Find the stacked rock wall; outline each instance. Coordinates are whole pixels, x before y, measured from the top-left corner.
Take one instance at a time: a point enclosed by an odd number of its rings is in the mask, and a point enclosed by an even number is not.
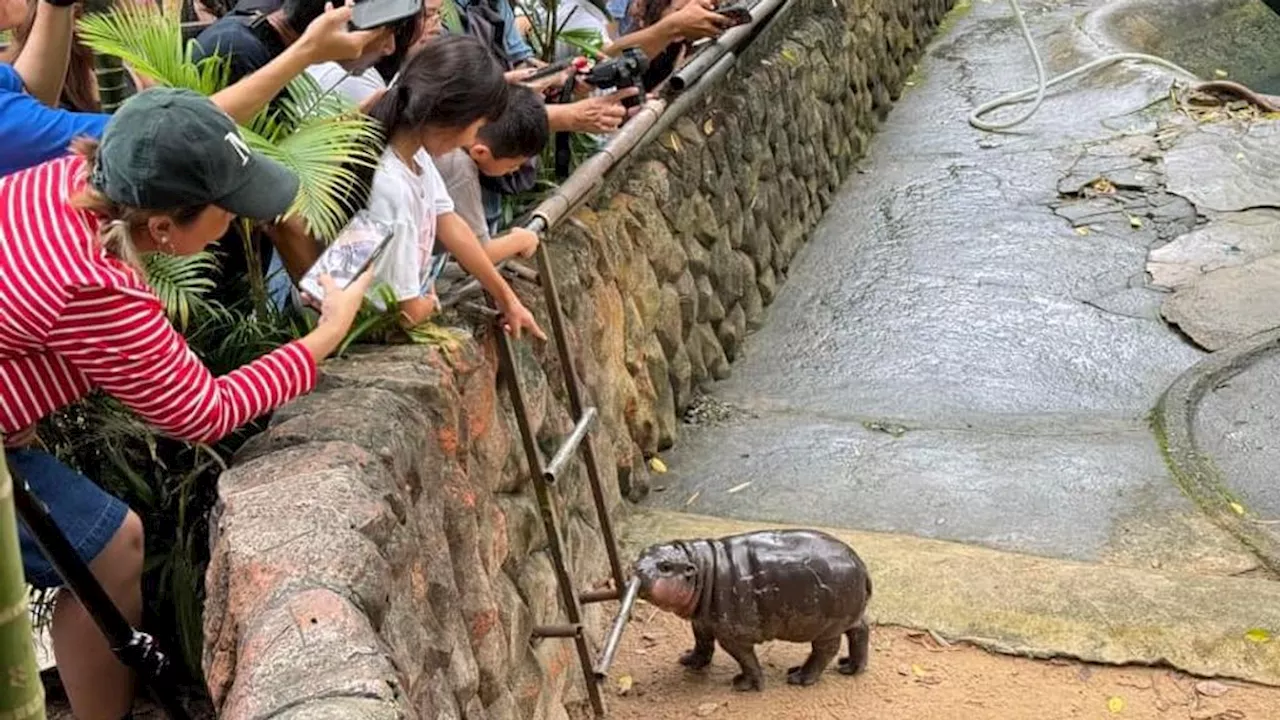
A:
[[[479,325],[457,348],[383,347],[326,365],[318,391],[278,412],[267,432],[251,441],[220,481],[207,582],[205,672],[216,707],[223,718],[563,718],[582,698],[582,679],[571,642],[529,639],[533,625],[563,621],[542,527],[510,406],[497,377],[495,344]],[[624,495],[636,500],[646,491],[646,456],[677,442],[678,416],[701,384],[726,377],[749,331],[759,326],[791,263],[896,96],[951,0],[793,0],[794,7],[742,56],[733,72],[656,140],[614,171],[604,190],[558,229],[548,241],[585,391],[600,413],[595,442],[610,505],[621,515]],[[518,343],[518,369],[540,446],[548,455],[573,425],[563,402],[563,381],[552,348]],[[557,488],[572,571],[585,585],[607,576],[585,473],[576,466]],[[609,608],[589,607],[588,626],[599,629]],[[546,323],[536,287],[520,292]]]

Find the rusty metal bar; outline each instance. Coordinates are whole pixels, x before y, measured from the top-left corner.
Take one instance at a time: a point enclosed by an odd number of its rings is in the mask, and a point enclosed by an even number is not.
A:
[[[535,638],[576,638],[581,636],[583,629],[581,625],[565,624],[560,625],[553,625],[535,626],[531,631],[531,636]]]
[[[570,347],[559,295],[546,244],[540,242],[536,251],[538,269],[551,322],[561,369],[564,376],[572,416],[576,420],[582,418],[586,411],[581,392],[578,376]],[[615,588],[622,589],[625,585],[625,580],[618,552],[616,536],[605,497],[597,460],[591,438],[588,434],[582,439],[581,447],[599,523],[611,569]]]
[[[617,651],[623,631],[630,618],[631,612],[638,595],[640,584],[640,577],[633,577],[628,584],[616,618],[606,641],[603,651],[594,671],[597,682],[604,680],[607,676]]]
[[[581,604],[591,604],[610,601],[619,599],[620,594],[616,588],[601,588],[584,591],[579,596],[579,600]]]
[[[567,618],[571,625],[581,626],[582,618],[578,601],[568,569],[554,503],[544,478],[542,460],[530,422],[526,403],[516,369],[516,359],[510,340],[500,327],[494,329],[499,351],[499,360],[518,425],[548,543],[548,549]],[[588,698],[596,717],[604,717],[605,710],[600,690],[593,677],[591,653],[584,635],[580,633],[573,637],[587,687]],[[486,295],[489,305],[496,310],[493,299]],[[559,319],[553,316],[553,322]]]
[[[554,485],[567,464],[577,450],[591,428],[597,416],[597,409],[589,406],[578,420],[573,430],[565,440],[543,471],[543,477],[548,484]]]

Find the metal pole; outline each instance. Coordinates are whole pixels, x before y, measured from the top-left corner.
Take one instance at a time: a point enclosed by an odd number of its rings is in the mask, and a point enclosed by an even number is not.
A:
[[[501,327],[495,327],[501,371],[506,377],[506,382],[519,429],[548,543],[548,549],[569,624],[581,626],[582,620],[577,598],[568,570],[554,505],[544,478],[541,458],[527,413],[527,408],[516,370],[515,356],[510,340]],[[586,683],[589,701],[597,717],[603,717],[605,713],[603,699],[592,675],[592,660],[585,636],[579,633],[574,640]],[[490,296],[487,301],[497,310]]]
[[[628,585],[617,616],[608,636],[600,659],[595,668],[595,676],[598,681],[604,680],[607,676],[617,651],[623,631],[630,618],[632,608],[637,598],[640,587],[640,577],[633,577]]]
[[[107,639],[113,652],[122,663],[138,672],[168,716],[176,720],[185,720],[189,717],[174,692],[175,683],[168,676],[169,660],[151,636],[132,627],[107,594],[49,514],[44,504],[30,492],[26,482],[10,463],[9,469],[13,479],[14,506],[19,517],[28,528],[42,551]]]
[[[539,273],[551,321],[561,367],[565,380],[571,412],[575,419],[583,417],[585,407],[581,394],[579,379],[571,352],[554,274],[545,242],[539,243],[536,252]],[[587,434],[582,441],[582,450],[594,502],[614,582],[614,588],[620,590],[624,587],[624,575],[618,553],[616,537],[605,497],[591,436]]]

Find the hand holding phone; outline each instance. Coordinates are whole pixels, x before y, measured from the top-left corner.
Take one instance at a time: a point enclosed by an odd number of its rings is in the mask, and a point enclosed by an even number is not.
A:
[[[329,276],[336,286],[346,288],[372,268],[387,249],[393,236],[391,228],[372,219],[366,211],[360,211],[348,224],[298,283],[299,290],[317,301],[322,301],[327,291],[321,281],[322,276]]]
[[[416,16],[421,13],[423,4],[422,0],[362,0],[353,5],[350,24],[353,30],[371,30],[394,24]]]
[[[753,20],[748,6],[744,5],[733,5],[725,8],[717,8],[715,12],[727,18],[731,21],[731,27],[748,24]]]

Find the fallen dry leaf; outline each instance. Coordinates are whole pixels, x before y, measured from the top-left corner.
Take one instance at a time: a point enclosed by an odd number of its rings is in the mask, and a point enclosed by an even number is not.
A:
[[[911,671],[914,676],[919,677],[925,677],[927,674],[927,672],[922,666],[913,664],[911,667]]]
[[[1092,232],[1088,226],[1082,226],[1075,229],[1076,234],[1083,236],[1087,236]]]
[[[1219,682],[1213,681],[1202,681],[1195,685],[1196,692],[1205,696],[1215,698],[1220,697],[1229,692],[1231,688]]]
[[[1136,216],[1130,216],[1130,225],[1135,229],[1140,229],[1143,227],[1143,223],[1142,219]]]
[[[629,675],[622,675],[618,680],[618,694],[624,696],[628,694],[632,690],[634,682],[632,677]]]
[[[1237,502],[1230,502],[1229,505],[1233,512],[1237,514],[1242,516],[1246,513],[1243,505]]]
[[[1246,640],[1254,643],[1261,644],[1269,642],[1271,639],[1271,633],[1265,629],[1259,628],[1254,628],[1246,632],[1244,636]]]
[[[685,503],[686,507],[690,506],[700,497],[701,491],[699,490],[692,494]]]
[[[1107,706],[1110,713],[1115,714],[1121,713],[1125,708],[1125,702],[1123,698],[1118,696],[1113,696],[1107,700]]]
[[[708,703],[704,703],[698,706],[696,710],[696,715],[699,717],[705,717],[709,716],[713,713],[720,707],[720,703],[710,702]]]
[[[709,136],[714,133],[714,123],[712,118],[708,118],[705,122],[703,126],[704,134]]]
[[[660,474],[666,473],[668,469],[665,463],[658,457],[654,456],[649,462],[650,467],[653,472]]]
[[[727,490],[727,494],[734,494],[740,492],[748,487],[753,484],[753,481],[747,481],[733,487]]]

